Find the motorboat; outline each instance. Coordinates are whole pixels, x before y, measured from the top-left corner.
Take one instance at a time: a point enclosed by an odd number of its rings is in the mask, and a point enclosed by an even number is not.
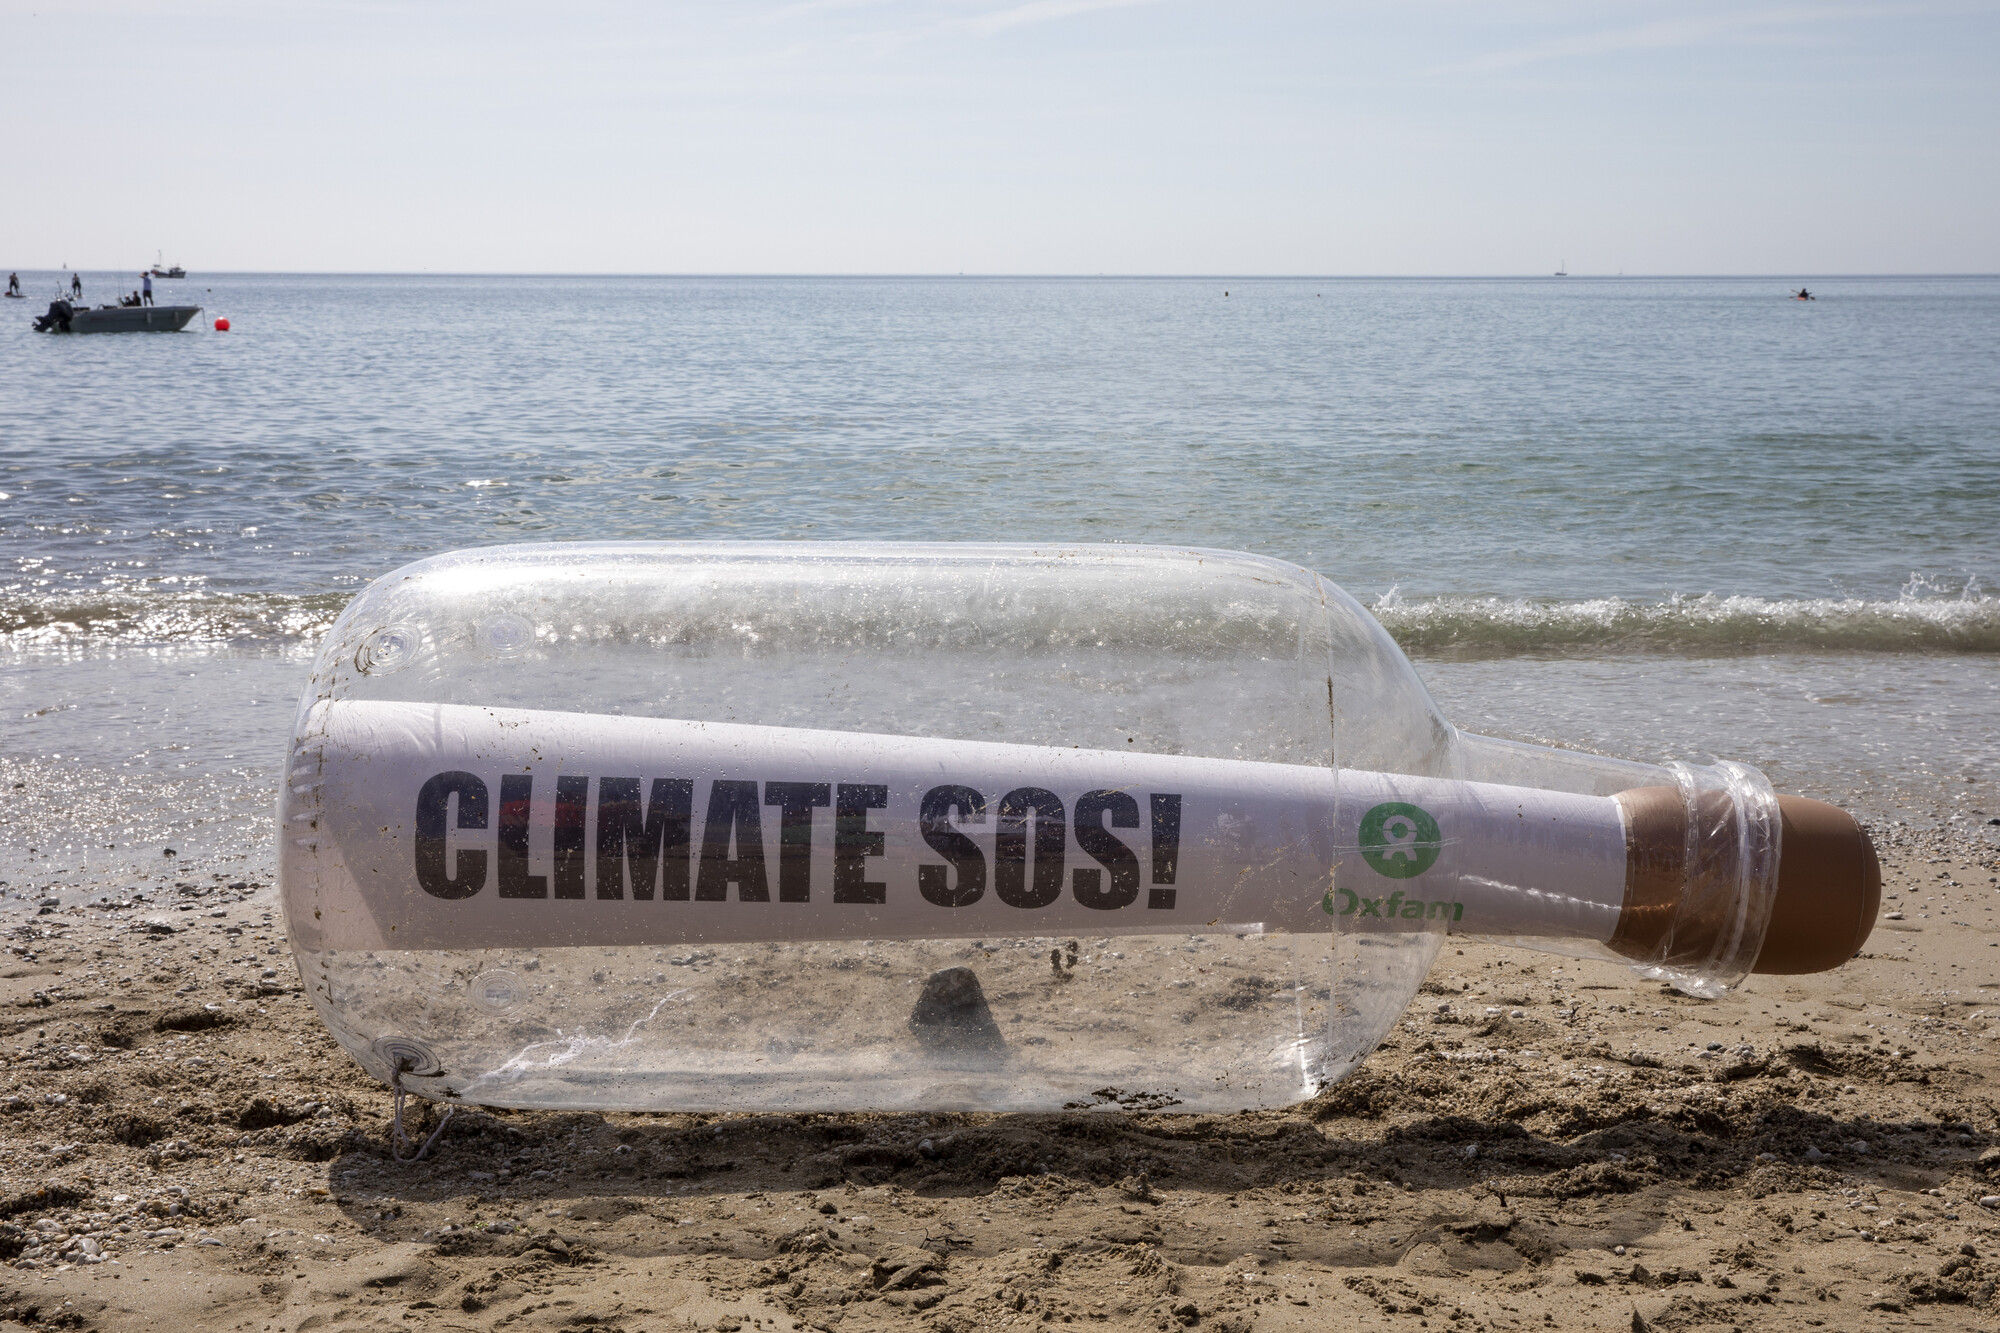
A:
[[[162,257],[156,251],[156,262],[149,272],[154,278],[183,279],[187,276],[185,270],[180,264],[169,267],[163,266]]]
[[[50,333],[107,333],[149,331],[167,332],[183,330],[202,308],[194,305],[167,306],[157,305],[81,307],[64,300],[55,300],[44,315],[35,319],[35,330]]]

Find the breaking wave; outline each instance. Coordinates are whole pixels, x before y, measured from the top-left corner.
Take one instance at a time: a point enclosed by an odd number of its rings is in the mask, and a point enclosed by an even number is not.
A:
[[[1778,599],[1750,596],[1675,597],[1656,602],[1624,599],[1548,600],[1454,597],[1406,599],[1392,590],[1368,606],[1403,649],[1419,657],[1460,659],[1515,656],[1583,657],[1635,653],[1699,656],[1760,652],[1901,652],[2000,653],[2000,597],[1977,595],[1867,599]],[[192,643],[316,643],[332,625],[351,594],[289,595],[192,591],[170,595],[0,596],[0,647],[23,648]]]
[[[0,644],[20,648],[135,644],[317,641],[327,631],[350,596],[344,593],[299,596],[189,592],[171,595],[140,596],[113,594],[90,597],[0,597]]]
[[[1611,598],[1571,601],[1546,601],[1450,597],[1406,601],[1392,591],[1369,607],[1405,651],[1426,657],[1591,656],[1627,653],[1697,656],[1767,651],[2000,653],[2000,598],[1972,595],[1950,598],[1903,597],[1893,600],[1839,599],[1774,599],[1752,596],[1674,597],[1657,603]]]

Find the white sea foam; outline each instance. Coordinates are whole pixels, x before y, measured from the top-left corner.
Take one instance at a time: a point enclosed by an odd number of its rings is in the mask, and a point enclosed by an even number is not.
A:
[[[216,594],[193,590],[159,594],[113,591],[89,595],[63,594],[48,596],[0,594],[0,645],[18,648],[254,642],[289,643],[318,641],[332,625],[348,595]]]
[[[1770,651],[1854,651],[2000,653],[2000,599],[1971,586],[1953,595],[1936,595],[1916,579],[1895,599],[1829,598],[1793,599],[1743,595],[1674,596],[1660,601],[1614,598],[1551,600],[1461,597],[1405,598],[1393,589],[1368,607],[1401,646],[1413,656],[1463,658],[1506,656],[1589,657],[1632,652],[1690,656]],[[193,591],[150,596],[138,593],[48,597],[0,595],[0,644],[17,648],[196,643],[313,643],[332,626],[346,595],[221,594]]]
[[[1567,601],[1453,597],[1407,600],[1391,592],[1369,608],[1405,649],[1414,655],[1462,657],[1536,655],[1569,657],[1638,652],[1696,656],[1756,651],[1845,651],[2000,652],[2000,600],[1973,589],[1955,597],[1905,595],[1889,601],[1852,598],[1779,599],[1741,595],[1678,596],[1655,602],[1608,598]]]

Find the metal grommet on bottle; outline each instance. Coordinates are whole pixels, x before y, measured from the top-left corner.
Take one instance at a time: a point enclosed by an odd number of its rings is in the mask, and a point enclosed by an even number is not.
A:
[[[394,1071],[404,1077],[432,1077],[443,1072],[441,1063],[427,1046],[413,1038],[400,1035],[392,1035],[377,1039],[372,1046],[374,1053]]]
[[[501,1014],[514,1007],[525,995],[526,987],[522,979],[514,973],[503,969],[497,969],[482,973],[474,978],[469,986],[472,1002],[479,1009],[490,1014]]]
[[[422,645],[422,634],[417,630],[404,624],[382,627],[367,638],[356,652],[354,660],[355,667],[362,675],[381,676],[400,670],[414,660]]]
[[[534,643],[534,630],[526,620],[514,615],[502,615],[481,623],[476,631],[479,645],[490,656],[503,659],[516,657]]]

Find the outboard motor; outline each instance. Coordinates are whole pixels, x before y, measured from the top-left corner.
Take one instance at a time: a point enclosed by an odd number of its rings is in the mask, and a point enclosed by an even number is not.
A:
[[[46,314],[34,320],[36,331],[68,333],[72,331],[71,324],[74,308],[69,301],[58,299],[51,303]]]

